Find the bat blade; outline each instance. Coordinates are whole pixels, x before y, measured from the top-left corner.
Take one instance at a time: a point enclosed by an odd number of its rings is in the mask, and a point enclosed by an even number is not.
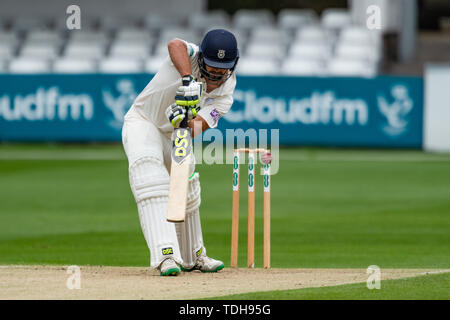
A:
[[[192,150],[192,141],[190,128],[178,128],[174,130],[172,141],[173,145],[172,150],[172,160],[170,176],[169,197],[167,215],[167,221],[172,222],[182,222],[185,220],[185,216],[190,167],[193,159]]]

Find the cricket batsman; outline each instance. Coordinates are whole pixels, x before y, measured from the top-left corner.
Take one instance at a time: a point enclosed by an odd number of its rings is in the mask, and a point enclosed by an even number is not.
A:
[[[129,164],[129,181],[137,205],[141,227],[150,252],[150,267],[158,269],[162,276],[174,276],[180,274],[180,269],[184,271],[199,270],[203,272],[216,272],[224,268],[224,263],[207,256],[202,234],[199,210],[201,199],[199,174],[195,172],[195,164],[191,165],[188,189],[185,221],[181,223],[171,223],[166,220],[168,204],[172,145],[171,140],[172,133],[186,117],[194,137],[209,128],[216,127],[220,118],[227,113],[233,102],[233,94],[236,83],[235,70],[239,57],[236,39],[231,32],[221,29],[216,29],[208,32],[204,37],[200,46],[178,39],[171,40],[168,44],[169,56],[157,73],[145,88],[138,96],[125,116],[122,132],[122,141]]]

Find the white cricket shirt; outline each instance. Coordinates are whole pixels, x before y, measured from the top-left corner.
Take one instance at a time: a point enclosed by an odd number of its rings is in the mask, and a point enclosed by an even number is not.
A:
[[[137,113],[142,117],[150,121],[167,136],[170,137],[174,129],[167,118],[165,112],[168,106],[175,102],[176,89],[182,85],[181,76],[168,56],[157,73],[135,100],[131,108],[125,116],[125,120],[133,114]],[[235,73],[223,84],[209,93],[206,93],[206,81],[201,76],[197,60],[198,59],[199,49],[197,45],[185,41],[187,48],[193,74],[196,79],[204,83],[202,96],[200,100],[200,105],[201,109],[198,113],[208,124],[212,128],[216,127],[220,118],[229,111],[233,102],[233,94],[236,83],[236,78]]]

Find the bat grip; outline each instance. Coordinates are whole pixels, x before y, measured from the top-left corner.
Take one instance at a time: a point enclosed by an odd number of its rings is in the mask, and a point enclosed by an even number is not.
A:
[[[188,111],[189,113],[188,107],[185,107],[185,112],[186,110],[185,117],[180,124],[179,128],[187,128],[188,126]]]

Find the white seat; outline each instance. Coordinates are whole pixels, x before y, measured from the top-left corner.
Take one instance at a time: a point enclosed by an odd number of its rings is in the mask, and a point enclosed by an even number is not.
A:
[[[118,58],[106,58],[108,59],[101,60],[99,64],[99,71],[103,73],[115,73],[119,74],[124,73],[140,73],[143,71],[142,67],[142,63],[140,60],[136,60],[125,58],[126,59]]]
[[[58,54],[58,47],[54,45],[50,45],[45,43],[33,42],[29,43],[28,40],[22,47],[20,51],[20,56],[23,57],[42,58],[51,59],[55,58]]]
[[[168,44],[165,42],[159,42],[155,47],[153,56],[167,56],[169,55],[168,48]]]
[[[363,45],[342,43],[337,46],[335,55],[339,58],[346,59],[366,60],[370,62],[378,63],[380,60],[380,54],[376,46],[372,45]]]
[[[160,55],[156,55],[149,58],[145,61],[145,64],[144,68],[146,72],[151,73],[157,73],[164,62],[168,61],[168,59],[171,59],[166,55],[164,56]]]
[[[324,43],[328,42],[329,38],[329,36],[325,29],[324,29],[319,25],[311,25],[297,30],[295,36],[295,41],[300,42],[305,42]]]
[[[26,31],[33,30],[48,29],[50,25],[50,19],[40,16],[28,16],[17,14],[12,21],[12,30],[17,31]]]
[[[194,43],[198,43],[199,41],[200,36],[195,30],[183,28],[167,28],[163,30],[162,31],[160,35],[159,42],[166,42],[166,44],[171,40],[175,38],[177,38],[190,42]]]
[[[10,45],[6,43],[1,43],[0,41],[0,59],[7,59],[13,56],[14,54],[14,50],[13,46]]]
[[[139,41],[149,43],[153,42],[153,38],[148,30],[137,28],[122,28],[117,32],[116,37],[116,41]]]
[[[111,31],[119,30],[122,28],[132,28],[137,27],[137,25],[139,21],[139,19],[133,17],[127,16],[116,16],[106,15],[106,14],[100,18],[100,25],[102,30]]]
[[[0,60],[0,73],[7,73],[8,70],[7,65],[7,61],[5,60]]]
[[[278,15],[278,26],[282,29],[287,29],[294,30],[309,24],[318,24],[318,17],[316,13],[313,9],[282,9]]]
[[[35,42],[43,44],[54,45],[59,44],[61,41],[61,36],[58,31],[44,30],[31,30],[28,34],[26,40],[27,38],[27,42],[32,43],[30,42]]]
[[[347,43],[363,45],[381,45],[381,33],[376,30],[368,30],[367,28],[355,26],[344,28],[341,32],[339,36],[339,41]]]
[[[0,45],[6,45],[15,46],[18,42],[19,40],[16,32],[10,32],[0,31]]]
[[[194,13],[188,17],[188,24],[191,28],[196,30],[201,31],[219,28],[226,29],[230,26],[230,21],[228,14],[223,10],[213,10],[211,11]]]
[[[97,72],[95,60],[83,59],[60,58],[54,61],[53,68],[53,73],[67,73],[71,74],[86,73],[93,73]]]
[[[112,45],[110,51],[110,57],[124,57],[144,59],[150,54],[150,46],[145,42],[116,41]]]
[[[250,9],[240,9],[236,11],[233,17],[232,22],[234,28],[248,30],[256,27],[272,25],[274,21],[274,18],[272,12],[266,9],[248,10]]]
[[[277,61],[272,59],[265,59],[247,58],[243,57],[239,62],[237,66],[237,75],[274,75],[279,73],[279,67]]]
[[[285,55],[285,51],[284,46],[279,45],[275,45],[271,43],[265,42],[258,42],[254,41],[249,43],[245,52],[245,56],[249,58],[265,58],[280,59]]]
[[[75,43],[89,43],[102,44],[106,44],[108,40],[108,36],[106,32],[102,31],[98,31],[86,30],[80,29],[82,30],[72,30],[69,34],[71,35],[70,40],[70,42]]]
[[[308,60],[300,59],[286,59],[282,64],[281,69],[281,73],[285,75],[300,76],[322,76],[326,74],[326,66],[324,61],[315,59]]]
[[[325,60],[329,59],[331,55],[331,49],[328,45],[320,43],[299,42],[301,43],[294,43],[290,48],[288,54],[290,58],[316,59],[320,59]]]
[[[155,13],[154,13],[147,16],[144,21],[146,28],[147,28],[153,31],[157,31],[162,30],[166,28],[177,28],[181,27],[182,23],[179,19],[175,19],[174,17],[164,15]]]
[[[9,67],[10,73],[21,74],[30,74],[47,73],[51,71],[50,65],[49,61],[45,59],[25,58],[18,58],[11,60]]]
[[[284,45],[288,43],[290,39],[289,34],[284,30],[269,26],[264,26],[266,27],[255,28],[251,30],[250,35],[250,41],[255,42],[257,41],[270,43],[274,45],[279,43]]]
[[[348,26],[352,24],[351,14],[347,9],[328,8],[323,11],[321,18],[321,22],[324,27],[328,29],[334,30],[338,30]]]
[[[100,59],[104,54],[105,49],[103,45],[98,43],[76,43],[70,42],[66,47],[64,51],[64,57],[73,57],[91,59]]]
[[[372,77],[376,75],[376,67],[372,64],[368,63],[364,61],[352,59],[351,60],[338,58],[337,59],[333,59],[329,61],[327,68],[329,75],[336,76],[355,76],[368,77]]]

